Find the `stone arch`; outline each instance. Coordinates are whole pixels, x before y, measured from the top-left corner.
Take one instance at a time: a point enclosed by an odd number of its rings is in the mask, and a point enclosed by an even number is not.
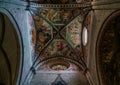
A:
[[[114,65],[113,65],[116,61],[117,57],[115,60],[116,51],[119,54],[120,53],[118,44],[119,42],[119,37],[115,36],[118,34],[119,35],[120,28],[119,30],[117,24],[118,23],[120,23],[119,20],[120,22],[120,11],[119,10],[112,13],[107,17],[102,26],[97,39],[96,48],[96,55],[97,59],[96,57],[97,68],[99,79],[100,84],[103,85],[118,85],[116,81],[116,84],[114,79],[112,79],[113,75],[113,73],[112,75],[114,69],[111,67],[114,67]],[[107,40],[105,39],[106,37],[107,39]],[[115,21],[118,20],[117,22]],[[113,28],[115,29],[112,29]]]
[[[0,15],[2,16],[0,23],[1,23],[5,25],[2,27],[6,29],[1,29],[0,30],[2,35],[0,35],[1,40],[0,47],[1,52],[0,54],[2,59],[3,57],[3,66],[4,64],[5,63],[7,67],[5,68],[7,69],[4,69],[5,65],[3,68],[6,72],[8,69],[8,75],[10,79],[8,79],[10,81],[6,82],[7,80],[7,77],[5,82],[4,79],[6,78],[1,79],[1,81],[4,81],[1,83],[4,83],[6,85],[18,85],[20,82],[22,70],[23,56],[23,48],[21,34],[19,30],[19,28],[14,18],[10,13],[9,11],[3,8],[0,8]],[[2,76],[3,75],[4,76],[5,73],[2,74],[3,73],[1,73],[2,75],[1,75],[0,75],[2,78]],[[3,19],[3,22],[4,23],[2,23],[2,21]],[[4,34],[3,32],[4,30]],[[12,74],[9,74],[10,73]]]

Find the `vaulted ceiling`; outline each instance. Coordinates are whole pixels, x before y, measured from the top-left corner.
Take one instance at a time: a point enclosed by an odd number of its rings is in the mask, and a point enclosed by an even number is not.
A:
[[[76,5],[72,6],[74,7],[69,6],[66,8],[62,8],[62,4],[61,6],[51,5],[47,5],[49,6],[45,7],[31,8],[29,9],[31,13],[34,20],[35,26],[36,36],[33,42],[35,43],[35,59],[38,59],[40,63],[41,62],[48,60],[46,59],[54,58],[58,58],[60,57],[65,59],[69,59],[73,61],[74,62],[80,63],[82,68],[83,69],[85,70],[87,68],[85,63],[85,59],[83,51],[83,44],[82,40],[86,40],[84,39],[82,39],[82,31],[84,26],[86,29],[87,30],[90,26],[89,27],[90,23],[91,15],[85,19],[86,16],[89,11],[89,7],[88,5],[83,6],[81,5],[80,7]],[[50,6],[50,8],[48,8],[48,7]],[[63,7],[65,6],[64,4]],[[88,9],[86,9],[87,7]]]

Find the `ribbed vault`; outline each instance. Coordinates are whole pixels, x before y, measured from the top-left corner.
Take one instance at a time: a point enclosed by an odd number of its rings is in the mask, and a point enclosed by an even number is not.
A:
[[[84,56],[82,40],[82,38],[83,24],[84,22],[87,29],[87,25],[90,24],[90,23],[85,20],[84,20],[89,11],[91,6],[90,3],[82,3],[85,1],[81,1],[81,3],[82,4],[77,4],[77,2],[73,3],[71,2],[66,5],[67,4],[37,4],[31,1],[31,4],[28,9],[30,12],[33,18],[35,25],[36,38],[35,41],[35,55],[33,60],[33,64],[32,68],[33,72],[39,74],[39,77],[41,74],[43,78],[48,75],[48,73],[52,74],[53,72],[54,76],[51,76],[51,78],[55,78],[55,75],[56,75],[59,73],[65,78],[63,73],[66,73],[67,76],[69,72],[71,75],[75,75],[78,74],[82,78],[83,76],[83,81],[81,78],[80,81],[80,82],[76,82],[76,84],[81,82],[82,84],[87,85],[89,85],[88,81],[85,75],[81,74],[82,73],[86,73],[88,69],[86,63],[85,57]],[[48,80],[45,81],[44,79],[42,82],[42,77],[40,81],[36,81],[37,76],[35,75],[31,84],[35,82],[39,82],[43,83],[44,81],[44,84],[48,82]],[[74,82],[79,80],[79,78],[76,77],[78,76],[74,76],[77,78],[73,79]],[[69,84],[71,82],[67,80],[66,80]],[[70,85],[72,85],[73,82],[72,81]],[[51,3],[52,0],[50,0]],[[57,3],[59,2],[54,2]]]

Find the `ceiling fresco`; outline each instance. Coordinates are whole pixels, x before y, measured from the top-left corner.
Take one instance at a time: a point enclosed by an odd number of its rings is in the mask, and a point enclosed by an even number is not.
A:
[[[79,10],[81,9],[77,8],[76,9],[75,11],[73,8],[69,9],[60,8],[62,9],[58,8],[50,8],[52,9],[48,8],[40,8],[39,10],[38,8],[40,16],[42,17],[50,23],[57,27],[56,31],[57,30],[62,28],[61,27],[65,26],[67,24],[77,16],[81,13],[80,12]]]
[[[81,38],[82,36],[82,26],[84,18],[87,13],[81,8],[83,8],[89,5],[85,4],[86,5],[77,5],[73,3],[85,2],[81,0],[72,1],[74,0],[67,1],[69,0],[65,0],[65,2],[62,0],[60,0],[60,3],[63,3],[68,2],[68,5],[62,4],[50,4],[46,5],[45,6],[46,2],[48,3],[54,0],[45,0],[44,2],[41,0],[39,1],[45,3],[45,4],[38,4],[39,5],[35,7],[37,8],[32,7],[29,9],[33,17],[35,25],[36,36],[35,51],[35,59],[40,61],[38,62],[40,63],[47,60],[51,58],[55,58],[60,57],[70,59],[73,61],[78,62],[84,66],[86,68],[83,55],[84,54],[82,49],[83,49]],[[56,0],[53,2],[57,3],[58,0]],[[61,65],[57,65],[58,67],[60,66],[61,68]],[[63,65],[62,67],[64,67]],[[42,6],[44,7],[41,7]]]
[[[37,36],[36,43],[36,56],[40,56],[40,59],[42,61],[47,58],[51,57],[55,57],[55,55],[65,56],[66,57],[71,58],[75,60],[80,60],[76,57],[79,57],[83,55],[82,50],[81,42],[81,38],[82,20],[83,15],[82,17],[81,15],[77,16],[79,13],[77,14],[70,13],[74,10],[70,11],[72,9],[69,9],[69,11],[60,10],[56,9],[44,9],[44,10],[40,8],[39,10],[41,17],[36,15],[34,15],[34,17],[36,28],[36,38]],[[79,56],[74,53],[76,50],[79,55]],[[63,15],[67,15],[63,17],[62,17]],[[45,49],[45,51],[41,51],[44,49]],[[39,54],[42,52],[42,54],[40,55]],[[66,24],[67,23],[69,24]]]

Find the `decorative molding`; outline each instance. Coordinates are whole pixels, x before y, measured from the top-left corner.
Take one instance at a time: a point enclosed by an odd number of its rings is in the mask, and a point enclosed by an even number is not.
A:
[[[95,1],[91,3],[92,5],[92,9],[99,10],[107,10],[116,9],[120,9],[120,0],[113,1],[111,0],[109,1]]]
[[[91,5],[90,1],[89,3],[77,4],[42,4],[30,3],[30,7],[37,7],[40,8],[38,7],[45,8],[84,8],[92,6]]]
[[[111,0],[106,0],[102,1],[93,1],[92,4],[94,6],[102,5],[106,5],[111,4],[120,3],[120,0],[113,0],[115,1]]]

